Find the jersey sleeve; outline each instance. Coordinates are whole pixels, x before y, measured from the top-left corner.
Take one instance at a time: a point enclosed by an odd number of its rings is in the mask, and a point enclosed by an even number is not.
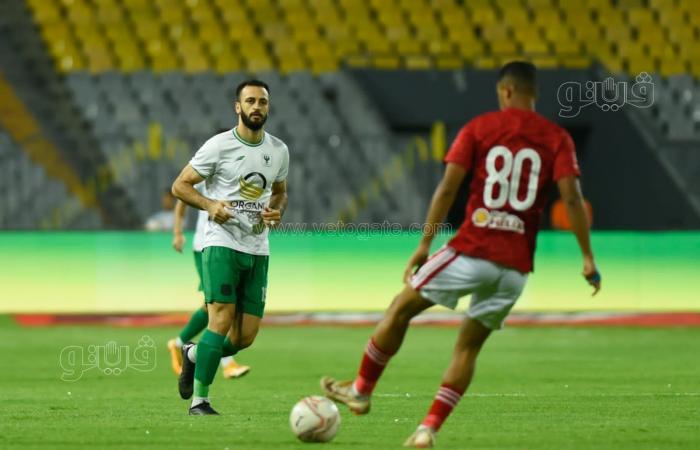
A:
[[[213,138],[206,141],[199,149],[190,161],[190,165],[198,174],[204,178],[209,178],[215,173],[219,155],[219,149],[218,142]]]
[[[460,165],[468,171],[471,169],[474,154],[476,150],[476,139],[474,135],[472,121],[462,128],[453,142],[447,154],[444,159],[444,163],[455,163]]]
[[[557,181],[562,178],[568,176],[580,176],[580,172],[575,151],[575,147],[572,138],[568,133],[564,132],[564,136],[555,157],[553,169],[553,180]]]
[[[289,168],[289,152],[287,147],[285,147],[283,155],[283,160],[277,175],[274,182],[281,182],[287,179]]]

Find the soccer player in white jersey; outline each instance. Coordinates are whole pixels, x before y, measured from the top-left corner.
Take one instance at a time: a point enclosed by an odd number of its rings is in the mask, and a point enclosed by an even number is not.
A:
[[[208,321],[208,314],[205,304],[192,314],[188,322],[177,337],[169,340],[167,344],[171,359],[171,366],[176,375],[180,375],[182,368],[182,347],[206,328]],[[202,251],[204,247],[204,237],[205,227],[209,217],[205,210],[198,212],[192,246],[195,265],[199,279],[198,291],[203,291],[202,274]],[[185,242],[183,228],[187,205],[179,199],[175,206],[174,215],[173,238],[172,245],[175,251],[182,253]],[[249,366],[240,364],[231,356],[221,357],[221,365],[224,378],[229,379],[239,378],[247,374],[250,370]],[[202,194],[206,196],[204,182],[194,186]]]
[[[239,117],[237,126],[226,132],[215,135],[203,145],[173,183],[172,190],[174,195],[187,204],[207,212],[209,219],[206,224],[203,254],[203,285],[208,313],[208,325],[197,345],[187,344],[182,346],[183,364],[178,385],[181,397],[185,399],[193,397],[189,415],[213,415],[218,414],[210,405],[208,394],[222,356],[231,356],[252,344],[258,332],[265,305],[269,252],[268,229],[279,224],[287,204],[286,180],[289,166],[289,153],[286,144],[262,129],[269,113],[270,94],[268,86],[259,80],[246,80],[236,88],[235,110]],[[205,181],[207,196],[200,194],[194,186]]]

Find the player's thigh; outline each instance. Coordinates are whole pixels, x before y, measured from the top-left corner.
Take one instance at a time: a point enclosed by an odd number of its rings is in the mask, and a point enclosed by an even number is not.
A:
[[[492,330],[501,329],[507,316],[520,296],[523,290],[528,277],[527,275],[512,269],[501,268],[501,275],[495,283],[483,287],[475,291],[472,296],[470,307],[468,312],[468,316],[480,322],[486,327]]]
[[[202,269],[203,275],[202,279],[206,303],[218,302],[219,303],[236,303],[237,297],[237,289],[240,279],[241,271],[237,261],[236,252],[228,248],[222,247],[206,247],[203,252],[202,257]]]
[[[405,284],[402,290],[394,299],[387,310],[386,316],[400,318],[408,320],[434,305],[434,303],[422,297],[420,293],[409,284]]]
[[[208,328],[213,331],[219,334],[226,334],[233,324],[236,310],[235,308],[235,304],[231,303],[210,302],[206,304],[208,316]]]
[[[421,267],[411,279],[411,286],[419,292],[422,297],[434,303],[451,309],[455,308],[461,298],[487,285],[495,283],[501,273],[498,266],[489,261],[460,254],[450,247],[445,247],[434,255],[428,262]]]
[[[240,298],[238,304],[238,308],[245,314],[262,318],[264,313],[266,299],[268,279],[269,256],[263,255],[249,255],[252,259],[252,263],[249,268],[242,276],[240,286]]]

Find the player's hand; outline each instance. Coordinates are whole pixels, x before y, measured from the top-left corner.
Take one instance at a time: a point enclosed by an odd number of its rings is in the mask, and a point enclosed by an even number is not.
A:
[[[429,246],[421,244],[416,250],[409,260],[405,270],[403,279],[405,283],[408,283],[413,275],[416,269],[423,265],[427,261],[429,254]]]
[[[229,209],[231,206],[229,202],[219,200],[217,201],[212,201],[209,205],[207,211],[209,215],[210,220],[214,220],[217,224],[223,224],[233,217]]]
[[[265,207],[261,214],[262,219],[264,224],[269,227],[273,227],[277,225],[281,222],[281,212],[279,209],[275,209],[267,207]]]
[[[599,291],[601,287],[601,276],[596,267],[594,262],[592,258],[585,257],[584,260],[584,265],[582,274],[586,280],[594,289],[592,296],[595,296]]]
[[[181,233],[176,233],[173,238],[172,245],[174,250],[182,254],[182,250],[185,242],[185,238],[183,234]]]

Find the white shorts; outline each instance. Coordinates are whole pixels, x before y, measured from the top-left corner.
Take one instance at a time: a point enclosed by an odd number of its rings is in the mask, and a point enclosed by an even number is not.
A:
[[[462,297],[472,293],[470,306],[467,315],[479,321],[489,329],[500,329],[506,317],[522,292],[528,275],[483,259],[474,258],[461,254],[452,248],[445,246],[435,253],[430,258],[413,276],[410,283],[423,297],[434,303],[453,309],[457,306],[458,300]]]

